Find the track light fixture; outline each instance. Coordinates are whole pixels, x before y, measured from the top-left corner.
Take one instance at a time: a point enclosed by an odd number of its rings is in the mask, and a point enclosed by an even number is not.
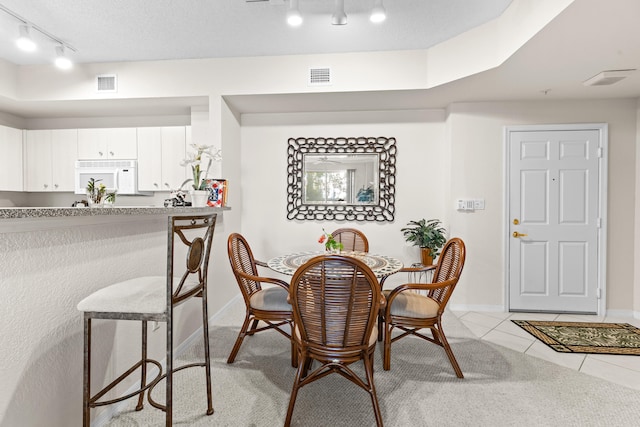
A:
[[[77,52],[74,48],[48,32],[42,28],[35,25],[0,3],[0,11],[4,12],[14,18],[19,22],[19,36],[16,43],[20,49],[27,51],[32,51],[36,50],[38,46],[32,37],[34,30],[56,44],[56,56],[55,63],[60,68],[69,68],[73,65],[67,54],[68,51]]]
[[[287,21],[290,26],[300,26],[303,21],[302,15],[300,13],[298,4],[298,0],[290,0],[289,7],[287,14]]]
[[[336,0],[335,3],[336,5],[335,10],[332,16],[331,23],[333,25],[347,25],[347,16],[344,10],[344,0]]]
[[[370,16],[370,21],[374,23],[376,23],[383,22],[386,18],[386,11],[383,5],[383,0],[376,0]]]
[[[287,23],[291,26],[300,26],[303,22],[303,18],[299,8],[299,0],[289,0],[289,4],[286,15]],[[344,6],[344,0],[335,0],[335,7],[331,17],[331,25],[347,25],[347,17]],[[374,0],[374,5],[369,16],[371,22],[376,23],[383,22],[386,18],[386,11],[383,5],[383,0]],[[265,0],[246,0],[249,1],[267,1]]]
[[[71,60],[66,56],[65,48],[63,44],[55,47],[56,55],[55,64],[58,68],[63,69],[68,69],[72,68],[73,64]]]
[[[19,26],[19,36],[16,41],[17,46],[22,50],[27,52],[31,52],[37,50],[37,46],[31,37],[29,25],[24,24]]]

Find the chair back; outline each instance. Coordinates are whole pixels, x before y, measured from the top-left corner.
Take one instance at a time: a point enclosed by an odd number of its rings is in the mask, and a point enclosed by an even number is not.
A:
[[[370,346],[370,337],[376,322],[380,303],[381,291],[377,278],[366,264],[355,258],[336,255],[321,255],[311,259],[297,269],[290,284],[290,296],[294,317],[294,322],[300,335],[302,346],[317,357],[328,359],[354,355],[356,360],[362,351]]]
[[[459,238],[453,238],[447,241],[440,255],[433,277],[432,283],[441,283],[449,280],[451,284],[448,286],[430,291],[428,296],[438,302],[443,310],[457,283],[464,266],[465,258],[465,246],[463,241]]]
[[[253,254],[247,241],[240,233],[231,233],[228,238],[228,255],[232,270],[243,295],[245,303],[249,304],[249,300],[252,295],[262,289],[260,282],[251,278],[258,276],[258,269]]]
[[[167,303],[175,305],[193,296],[206,292],[209,260],[212,247],[212,240],[214,232],[217,214],[208,214],[181,216],[169,215],[168,220],[167,291]],[[185,264],[181,266],[177,263],[178,255],[186,252]]]
[[[342,243],[344,247],[344,250],[350,251],[367,252],[369,251],[369,246],[368,241],[364,233],[359,230],[352,228],[340,228],[331,233],[331,234],[337,242]]]

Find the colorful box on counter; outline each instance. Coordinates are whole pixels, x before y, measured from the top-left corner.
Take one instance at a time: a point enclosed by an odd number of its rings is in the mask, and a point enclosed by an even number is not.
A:
[[[227,179],[206,179],[206,189],[210,191],[210,193],[207,201],[207,205],[213,207],[222,207],[226,206],[227,194]]]

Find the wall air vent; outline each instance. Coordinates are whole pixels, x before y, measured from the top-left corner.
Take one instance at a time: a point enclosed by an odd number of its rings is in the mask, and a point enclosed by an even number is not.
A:
[[[325,85],[332,85],[331,78],[331,69],[328,67],[323,67],[319,68],[309,68],[309,78],[308,85],[312,86]]]
[[[582,83],[586,86],[599,86],[610,85],[615,83],[627,77],[636,70],[634,69],[626,69],[622,70],[613,70],[603,71],[587,80]]]
[[[96,75],[96,88],[97,92],[103,93],[107,92],[117,92],[117,76],[114,74],[105,74],[101,75]]]

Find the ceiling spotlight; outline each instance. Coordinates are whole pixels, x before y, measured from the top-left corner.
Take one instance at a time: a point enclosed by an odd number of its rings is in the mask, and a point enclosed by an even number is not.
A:
[[[344,11],[344,0],[336,0],[336,7],[335,11],[332,16],[332,20],[331,21],[332,25],[346,25],[347,23],[347,16]]]
[[[289,7],[287,14],[287,21],[290,26],[300,26],[303,21],[302,15],[300,13],[298,4],[298,0],[290,0]]]
[[[72,68],[73,64],[71,60],[66,56],[64,45],[59,45],[61,46],[56,46],[55,51],[56,49],[56,55],[55,64],[58,68],[63,69],[68,69]]]
[[[28,52],[35,51],[37,47],[36,43],[32,39],[30,34],[30,30],[28,25],[20,25],[19,30],[19,37],[16,41],[17,46],[21,49]]]
[[[386,11],[383,5],[383,0],[376,0],[370,16],[370,21],[374,23],[378,23],[383,22],[386,18]]]

